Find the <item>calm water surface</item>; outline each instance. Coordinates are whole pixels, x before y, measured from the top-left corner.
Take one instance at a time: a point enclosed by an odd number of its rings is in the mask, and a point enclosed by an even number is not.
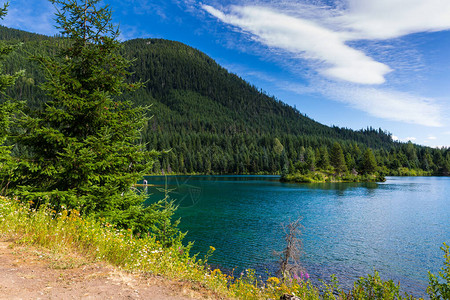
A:
[[[277,258],[272,253],[283,248],[283,232],[280,225],[302,217],[303,232],[302,237],[304,253],[301,260],[313,280],[328,279],[330,274],[336,274],[344,287],[349,287],[355,279],[377,270],[383,278],[399,281],[405,290],[417,296],[424,296],[427,283],[427,270],[437,272],[442,265],[443,253],[440,249],[443,242],[450,243],[450,178],[432,177],[391,177],[384,183],[294,184],[280,183],[276,176],[175,176],[171,177],[149,177],[147,181],[160,187],[149,188],[150,201],[164,197],[159,189],[167,184],[171,196],[179,205],[177,216],[181,218],[180,229],[188,232],[186,240],[196,241],[192,252],[204,255],[211,245],[217,249],[209,263],[231,270],[235,269],[235,274],[246,268],[255,268],[261,276],[275,271]]]

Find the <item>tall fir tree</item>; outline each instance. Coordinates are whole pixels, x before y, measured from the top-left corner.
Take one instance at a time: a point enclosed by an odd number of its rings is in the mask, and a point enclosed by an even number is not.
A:
[[[375,157],[371,148],[367,148],[364,153],[362,157],[361,166],[361,172],[364,174],[372,174],[376,171],[377,167],[377,163]]]
[[[320,156],[318,160],[318,167],[324,170],[328,169],[330,165],[329,156],[327,148],[325,146],[321,146],[319,152],[320,152]]]
[[[330,155],[330,162],[331,164],[334,168],[337,174],[341,174],[347,171],[347,168],[343,151],[339,143],[335,142],[331,150]]]
[[[12,147],[5,144],[10,134],[10,129],[13,115],[17,113],[19,104],[8,97],[5,92],[8,88],[12,86],[19,77],[23,75],[23,70],[14,74],[0,74],[0,154],[0,194],[6,194],[10,183],[13,179],[15,172],[16,164],[10,154]],[[11,45],[7,44],[3,41],[0,41],[0,62],[4,61],[9,54],[14,51],[17,45]],[[8,3],[5,3],[0,9],[0,19],[3,19],[7,12],[8,7]],[[0,63],[0,68],[2,67]]]
[[[159,222],[165,226],[167,217],[174,208],[169,205],[164,206],[170,212],[159,213],[158,207],[161,203],[149,207],[143,208],[144,195],[138,195],[131,187],[150,170],[156,153],[145,150],[145,145],[139,143],[141,131],[146,125],[148,108],[134,106],[129,100],[119,100],[123,92],[135,91],[142,83],[129,83],[126,78],[131,61],[126,59],[120,54],[121,44],[118,40],[119,30],[111,23],[111,11],[108,6],[99,7],[99,0],[85,0],[80,3],[76,0],[51,0],[57,8],[56,21],[62,35],[62,46],[55,57],[36,57],[46,72],[46,82],[41,86],[51,100],[22,121],[24,132],[18,139],[18,143],[27,149],[28,156],[22,159],[19,180],[15,181],[16,192],[23,201],[32,202],[35,207],[46,202],[57,210],[61,207],[79,209],[82,213],[102,217],[118,226],[145,232]]]

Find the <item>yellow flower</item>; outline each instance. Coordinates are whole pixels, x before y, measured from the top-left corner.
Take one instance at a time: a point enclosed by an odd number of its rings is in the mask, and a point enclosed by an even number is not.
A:
[[[221,270],[220,269],[216,269],[212,271],[211,274],[212,276],[216,276],[218,273],[220,275],[221,274]]]
[[[212,246],[210,246],[210,251],[214,252],[216,249]]]
[[[267,280],[267,282],[268,284],[277,285],[281,282],[280,281],[277,277],[269,277]]]

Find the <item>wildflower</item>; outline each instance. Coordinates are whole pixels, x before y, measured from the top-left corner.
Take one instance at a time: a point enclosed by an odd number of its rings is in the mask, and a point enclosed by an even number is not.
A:
[[[277,285],[281,282],[280,281],[277,277],[269,277],[267,280],[267,282],[268,284]]]
[[[214,252],[216,249],[212,246],[210,246],[210,251]]]
[[[212,276],[216,276],[217,274],[221,274],[221,271],[218,269],[214,269],[211,273]]]

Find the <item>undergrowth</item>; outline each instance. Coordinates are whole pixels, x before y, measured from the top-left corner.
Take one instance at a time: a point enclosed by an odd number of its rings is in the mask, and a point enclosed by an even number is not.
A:
[[[254,299],[278,299],[284,294],[295,295],[303,299],[415,299],[410,295],[400,292],[400,287],[391,281],[383,281],[377,272],[373,275],[359,279],[351,291],[342,291],[334,277],[331,284],[314,285],[306,278],[280,279],[276,277],[270,277],[264,282],[257,278],[254,270],[248,270],[236,278],[225,274],[219,269],[212,270],[208,265],[208,259],[215,250],[212,246],[206,256],[202,258],[190,254],[191,244],[184,246],[180,242],[165,248],[153,236],[135,237],[131,231],[117,229],[101,220],[95,220],[91,218],[82,218],[76,210],[63,210],[59,213],[45,208],[36,211],[26,207],[18,201],[0,197],[0,236],[4,239],[9,239],[21,244],[42,246],[58,253],[76,253],[94,261],[103,261],[128,271],[159,275],[180,281],[192,282],[210,290],[221,298]],[[440,281],[433,276],[433,299],[446,299],[447,293],[440,298],[440,291],[448,292],[448,283]],[[444,270],[442,276],[448,275],[448,264]]]

